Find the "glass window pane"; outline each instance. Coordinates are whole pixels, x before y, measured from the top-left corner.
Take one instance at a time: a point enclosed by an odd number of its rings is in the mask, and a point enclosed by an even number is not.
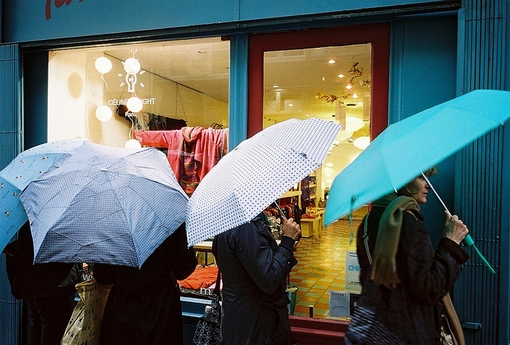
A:
[[[362,217],[367,211],[366,207],[354,212],[353,223],[344,219],[323,229],[322,217],[328,192],[334,177],[338,174],[359,155],[370,140],[371,108],[372,48],[371,43],[364,44],[272,51],[264,51],[264,88],[263,121],[264,128],[291,118],[305,119],[315,117],[341,124],[344,127],[337,137],[330,150],[323,165],[282,197],[279,202],[298,206],[304,214],[301,219],[303,237],[295,255],[300,263],[291,271],[290,283],[298,286],[294,316],[309,316],[309,305],[315,306],[314,318],[331,318],[329,299],[329,291],[347,291],[356,293],[360,291],[357,271],[353,271],[349,268],[356,266],[356,249],[355,232]]]
[[[48,141],[72,137],[85,137],[96,143],[112,146],[122,147],[136,129],[174,129],[183,125],[222,128],[228,127],[229,43],[218,38],[206,38],[190,40],[120,45],[54,51],[50,52],[48,112]]]

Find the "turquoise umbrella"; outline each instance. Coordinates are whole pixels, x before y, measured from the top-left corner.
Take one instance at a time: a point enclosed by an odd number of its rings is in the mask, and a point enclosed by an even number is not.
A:
[[[509,117],[510,92],[494,90],[476,90],[425,110],[389,126],[349,165],[334,178],[326,206],[324,224],[328,225],[364,205],[400,188],[426,170],[435,165],[491,130],[503,124]]]
[[[510,92],[491,90],[476,90],[423,111],[389,126],[350,164],[335,177],[330,190],[325,212],[325,225],[328,225],[364,205],[400,188],[424,171],[437,164],[489,131],[503,124],[509,117]]]

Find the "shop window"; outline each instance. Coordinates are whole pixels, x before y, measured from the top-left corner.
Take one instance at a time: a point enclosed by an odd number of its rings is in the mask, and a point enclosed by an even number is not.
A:
[[[88,47],[80,49],[58,50],[49,52],[48,115],[48,140],[79,137],[88,138],[93,142],[110,146],[123,147],[136,130],[171,130],[183,127],[228,128],[229,42],[216,38]]]
[[[264,69],[263,128],[290,118],[306,119],[312,117],[334,122],[343,126],[324,162],[323,167],[318,170],[315,182],[319,182],[313,191],[312,200],[303,203],[303,207],[311,206],[316,207],[325,199],[324,191],[330,187],[334,177],[359,155],[370,141],[370,123],[372,70],[371,61],[371,43],[353,45],[321,47],[313,48],[272,51],[264,52]]]

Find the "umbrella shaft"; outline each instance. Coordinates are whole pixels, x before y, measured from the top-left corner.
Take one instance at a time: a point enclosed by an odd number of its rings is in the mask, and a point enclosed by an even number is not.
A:
[[[278,209],[281,216],[283,218],[287,219],[284,213],[280,207],[279,206],[277,202],[274,202],[274,204],[277,208]]]
[[[451,213],[439,195],[424,173],[422,171],[422,175],[425,180],[438,199],[442,205],[444,209],[449,215],[451,218],[452,214]]]

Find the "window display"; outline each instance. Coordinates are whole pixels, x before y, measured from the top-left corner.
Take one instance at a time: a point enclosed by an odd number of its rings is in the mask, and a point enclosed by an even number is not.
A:
[[[217,37],[191,40],[154,42],[51,51],[49,60],[48,141],[69,138],[88,138],[93,142],[109,146],[123,147],[152,146],[164,151],[174,171],[185,172],[181,184],[190,197],[202,177],[228,152],[229,41]],[[355,213],[352,224],[341,220],[335,229],[325,229],[322,220],[324,206],[332,179],[359,154],[370,135],[371,83],[371,43],[363,44],[265,52],[264,57],[264,128],[291,118],[305,119],[315,117],[335,122],[344,126],[331,148],[323,165],[279,199],[279,205],[288,215],[301,220],[304,238],[297,255],[300,262],[291,275],[289,284],[297,287],[294,315],[308,316],[308,305],[304,306],[304,296],[316,296],[314,318],[329,318],[329,305],[324,300],[330,292],[345,290],[346,256],[356,248],[352,236],[360,215]],[[222,139],[207,168],[194,165],[193,157],[207,136]],[[202,263],[215,265],[214,259],[204,257]],[[279,215],[269,208],[265,213]],[[312,256],[321,261],[309,261]]]

